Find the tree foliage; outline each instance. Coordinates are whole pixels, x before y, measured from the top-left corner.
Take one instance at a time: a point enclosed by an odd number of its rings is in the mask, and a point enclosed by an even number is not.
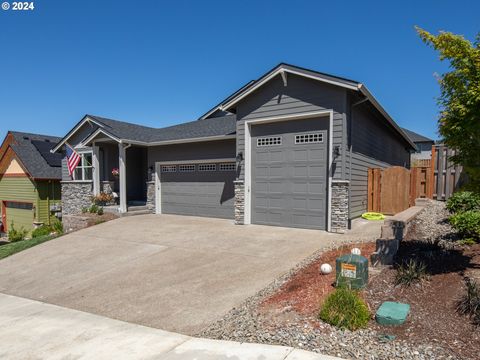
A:
[[[452,161],[463,166],[475,188],[480,189],[480,32],[473,43],[462,36],[447,32],[440,32],[437,36],[417,27],[416,29],[419,35],[424,42],[439,52],[441,62],[447,60],[450,65],[450,71],[440,76],[439,81],[441,92],[438,102],[440,107],[439,132],[443,138],[446,145],[457,150],[457,154],[452,157]]]

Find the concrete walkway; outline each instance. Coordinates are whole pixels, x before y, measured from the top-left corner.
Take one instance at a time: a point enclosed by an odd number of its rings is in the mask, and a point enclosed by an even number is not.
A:
[[[209,359],[234,360],[250,359],[267,360],[304,360],[339,359],[288,347],[241,343],[196,338],[125,322],[66,308],[13,296],[0,294],[0,359],[7,359],[128,359],[205,360]]]

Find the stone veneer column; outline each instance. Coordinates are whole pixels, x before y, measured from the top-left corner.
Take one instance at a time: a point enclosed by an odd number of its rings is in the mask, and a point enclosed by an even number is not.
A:
[[[333,180],[332,183],[331,206],[331,232],[340,233],[346,232],[344,231],[348,229],[349,205],[349,181],[337,180]]]
[[[235,192],[234,202],[235,210],[235,224],[238,225],[243,225],[244,223],[244,216],[245,200],[244,181],[242,180],[236,180],[235,182],[234,180]]]
[[[93,181],[62,181],[61,184],[62,208],[62,215],[68,215],[77,214],[81,213],[83,207],[88,207],[92,204],[93,186]]]
[[[155,181],[148,181],[146,182],[147,186],[146,203],[147,207],[151,210],[155,210],[156,209],[155,202]]]

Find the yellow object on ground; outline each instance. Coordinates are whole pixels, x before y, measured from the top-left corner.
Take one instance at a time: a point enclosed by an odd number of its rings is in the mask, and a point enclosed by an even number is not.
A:
[[[385,216],[383,214],[374,212],[367,212],[362,214],[362,218],[368,220],[384,220],[385,218]]]

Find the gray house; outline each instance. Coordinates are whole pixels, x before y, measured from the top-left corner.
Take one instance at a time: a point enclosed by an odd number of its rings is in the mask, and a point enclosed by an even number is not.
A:
[[[427,159],[431,159],[431,155],[432,147],[435,143],[435,141],[422,135],[412,131],[405,128],[402,129],[416,146],[415,152],[412,152],[411,159],[412,161],[417,160]]]
[[[129,212],[129,204],[144,202],[157,214],[166,213],[235,219],[238,224],[259,224],[341,231],[347,228],[350,220],[361,215],[367,208],[367,171],[368,167],[410,166],[410,153],[416,147],[362,83],[282,63],[258,79],[250,82],[195,121],[165,128],[152,128],[90,115],[86,115],[57,145],[53,151],[62,151],[66,142],[75,147],[82,156],[82,160],[73,177],[69,177],[64,165],[62,188],[63,214],[77,213],[88,202],[92,193],[115,191],[119,193],[119,212]],[[120,171],[118,176],[111,171],[116,168]]]

